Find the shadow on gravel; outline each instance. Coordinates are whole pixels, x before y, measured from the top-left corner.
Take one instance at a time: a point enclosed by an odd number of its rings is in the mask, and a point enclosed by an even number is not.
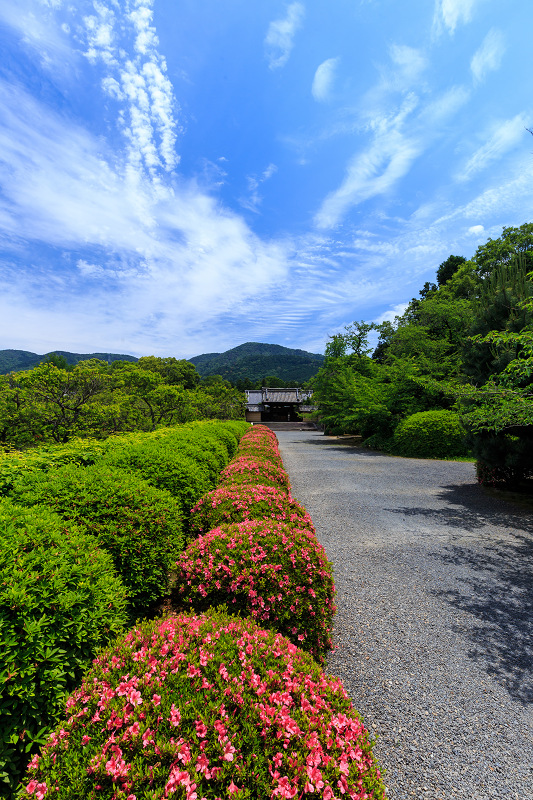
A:
[[[459,531],[479,532],[486,527],[486,538],[478,537],[475,546],[451,545],[438,552],[433,553],[433,557],[449,565],[461,568],[461,581],[463,588],[456,590],[434,591],[433,594],[453,606],[472,615],[474,623],[470,630],[458,629],[457,633],[467,636],[471,642],[470,657],[507,689],[512,698],[525,704],[533,702],[533,516],[532,511],[500,496],[493,496],[477,484],[444,485],[438,497],[447,504],[444,508],[403,508],[394,510],[406,516],[424,516],[429,522],[451,527]],[[497,535],[499,529],[511,531],[515,542],[491,541],[491,533]]]
[[[525,704],[533,702],[533,542],[525,535],[514,545],[487,546],[482,549],[471,549],[467,547],[453,546],[434,556],[446,564],[469,568],[470,574],[461,580],[466,584],[463,590],[445,591],[432,593],[453,606],[472,615],[475,621],[473,628],[466,633],[472,644],[469,656],[507,689],[512,698]],[[459,633],[466,635],[463,628]]]
[[[522,507],[516,503],[501,497],[493,497],[482,487],[474,483],[443,486],[436,497],[447,504],[444,508],[413,507],[412,506],[386,510],[406,516],[422,516],[438,524],[464,531],[473,532],[487,526],[515,529],[533,534],[533,509]]]

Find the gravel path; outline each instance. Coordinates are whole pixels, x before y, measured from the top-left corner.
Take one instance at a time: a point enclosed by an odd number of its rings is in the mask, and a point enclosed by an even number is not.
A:
[[[341,679],[369,729],[379,737],[374,751],[386,773],[385,780],[391,800],[533,800],[533,511],[483,491],[475,482],[473,464],[394,458],[356,448],[318,432],[276,431],[295,497],[308,509],[334,569],[338,610],[335,621],[336,651],[328,658],[328,670]]]

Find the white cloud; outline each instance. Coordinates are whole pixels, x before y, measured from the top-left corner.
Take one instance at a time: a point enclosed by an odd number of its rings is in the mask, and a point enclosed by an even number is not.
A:
[[[287,12],[285,17],[271,22],[268,29],[265,40],[266,51],[270,69],[275,69],[283,67],[288,61],[293,45],[294,36],[296,32],[301,25],[304,17],[305,11],[304,5],[300,2],[292,2],[287,8]]]
[[[5,250],[44,245],[62,252],[83,252],[72,264],[69,257],[62,263],[61,256],[45,275],[31,267],[19,267],[15,281],[6,276],[0,291],[0,315],[5,323],[12,318],[12,341],[44,340],[42,324],[49,336],[56,335],[54,348],[67,341],[73,350],[92,341],[96,349],[123,349],[125,340],[135,352],[187,350],[198,332],[225,314],[246,314],[255,295],[263,295],[285,280],[287,273],[287,247],[282,243],[261,241],[247,226],[243,220],[190,183],[178,182],[167,188],[131,171],[128,165],[117,168],[117,155],[103,150],[101,142],[45,108],[23,92],[0,82],[0,103],[4,111],[0,128],[0,230]],[[68,319],[76,329],[66,333]],[[61,294],[55,287],[60,280],[64,285]],[[271,164],[262,175],[274,174]]]
[[[390,52],[391,58],[395,66],[395,79],[401,77],[402,81],[411,84],[419,79],[420,76],[427,66],[427,58],[420,50],[404,45],[395,45],[391,45]]]
[[[406,310],[409,304],[407,303],[399,303],[391,307],[377,317],[373,322],[380,323],[386,321],[394,322],[395,318],[398,316],[402,316]]]
[[[485,169],[495,161],[501,159],[504,154],[515,147],[524,135],[528,118],[524,112],[517,115],[512,119],[500,123],[489,138],[487,142],[478,149],[469,159],[457,177],[458,180],[463,181],[469,180],[475,174]]]
[[[476,236],[480,236],[485,233],[485,229],[483,225],[479,224],[480,225],[475,225],[468,228],[468,233]]]
[[[471,69],[475,83],[480,83],[488,72],[499,69],[503,55],[506,49],[502,33],[496,29],[491,29],[485,38],[481,46],[474,55],[471,61]]]
[[[259,177],[253,175],[247,177],[248,191],[248,195],[240,198],[239,203],[240,201],[241,206],[255,213],[259,213],[259,207],[263,199],[259,192],[260,185],[271,178],[276,173],[278,168],[271,162]]]
[[[318,101],[324,101],[328,99],[333,83],[335,76],[335,72],[340,59],[338,58],[330,58],[320,64],[315,73],[312,85],[312,96]]]
[[[340,187],[325,198],[315,218],[316,225],[321,229],[334,227],[341,219],[349,208],[377,195],[387,193],[398,180],[406,174],[421,150],[420,144],[416,140],[406,138],[397,130],[377,136],[371,146],[364,152],[355,156],[347,167],[346,175]]]
[[[459,23],[466,24],[471,21],[473,14],[473,10],[478,0],[436,0],[434,14],[434,31],[439,34],[443,26],[448,30],[450,34],[454,33]]]
[[[169,171],[175,168],[179,160],[175,150],[179,127],[173,113],[177,107],[171,83],[168,78],[166,61],[158,52],[159,41],[152,23],[152,10],[153,0],[135,0],[134,7],[127,6],[125,14],[118,20],[113,7],[97,0],[92,0],[96,14],[84,17],[87,46],[85,54],[92,63],[102,61],[108,72],[102,80],[102,86],[105,92],[114,99],[127,104],[122,115],[124,133],[129,146],[130,165],[135,171],[146,170],[153,179],[158,168],[162,166]],[[121,41],[125,35],[127,42]]]

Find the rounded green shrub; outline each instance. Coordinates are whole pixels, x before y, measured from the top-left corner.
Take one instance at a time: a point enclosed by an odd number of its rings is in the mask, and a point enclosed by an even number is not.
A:
[[[218,527],[190,543],[177,561],[173,594],[174,601],[199,612],[226,602],[232,612],[253,617],[261,625],[276,630],[320,660],[325,652],[332,647],[330,633],[332,618],[336,609],[334,603],[335,590],[332,575],[332,567],[313,533],[307,529],[293,528],[283,523],[263,520],[251,520]]]
[[[259,484],[234,484],[218,487],[204,495],[191,511],[189,526],[191,534],[202,534],[224,523],[241,522],[247,520],[267,519],[287,523],[294,527],[304,527],[314,532],[313,522],[306,510],[283,489]]]
[[[100,546],[112,555],[115,566],[129,592],[132,610],[136,614],[142,613],[166,594],[168,583],[168,572],[176,553],[182,550],[185,544],[180,506],[171,495],[152,486],[138,476],[98,464],[87,468],[65,466],[47,474],[32,474],[17,483],[12,494],[13,500],[27,506],[41,504],[60,514],[63,518],[77,523],[87,532],[96,537]]]
[[[217,611],[204,616],[182,615],[142,624],[100,655],[80,687],[67,702],[67,720],[54,731],[39,756],[33,760],[18,798],[40,798],[47,792],[64,800],[183,798],[189,800],[236,798],[297,798],[315,794],[321,798],[349,797],[355,800],[385,800],[384,788],[372,750],[373,743],[339,680],[324,674],[312,657],[278,634],[260,629],[251,619],[238,619]]]
[[[5,499],[0,503],[0,795],[7,797],[18,783],[32,754],[36,752],[62,711],[66,694],[77,685],[85,668],[98,648],[107,644],[122,631],[127,621],[127,593],[115,570],[110,555],[99,548],[95,539],[45,508],[22,508]]]
[[[288,493],[290,490],[290,482],[287,472],[282,468],[266,460],[259,459],[244,455],[239,454],[230,462],[220,474],[218,485],[222,485],[257,482],[263,485],[268,485],[285,489]]]
[[[393,452],[399,455],[410,457],[429,458],[447,458],[465,455],[467,449],[465,439],[466,434],[458,415],[451,411],[443,410],[435,410],[416,413],[401,421],[394,432],[393,443]]]
[[[111,450],[100,463],[112,467],[134,472],[154,486],[170,492],[178,502],[184,516],[201,496],[213,486],[214,482],[202,465],[192,457],[183,455],[180,451],[169,446],[164,446],[155,441],[136,446],[121,447]]]

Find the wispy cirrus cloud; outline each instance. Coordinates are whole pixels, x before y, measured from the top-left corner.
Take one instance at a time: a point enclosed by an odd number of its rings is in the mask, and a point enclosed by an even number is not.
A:
[[[497,125],[485,143],[475,151],[457,175],[457,179],[461,181],[468,181],[477,173],[485,169],[494,162],[500,159],[523,139],[527,126],[528,118],[525,113],[520,113],[513,118],[502,122]]]
[[[466,24],[471,21],[474,8],[479,0],[436,0],[434,10],[433,31],[438,34],[441,33],[443,28],[447,29],[449,33],[453,35],[456,29],[459,24]]]
[[[345,177],[340,187],[326,197],[315,217],[315,223],[319,229],[332,228],[340,221],[349,208],[371,198],[389,191],[396,182],[408,172],[413,162],[422,150],[420,142],[406,137],[397,130],[381,134],[375,138],[371,146],[362,153],[353,157],[347,168]]]
[[[329,58],[321,63],[318,67],[315,73],[311,89],[313,97],[318,101],[324,101],[328,99],[335,79],[335,74],[340,58]]]
[[[287,12],[285,17],[272,21],[269,26],[265,39],[265,45],[269,68],[273,70],[283,67],[287,63],[293,46],[293,42],[296,31],[301,27],[305,13],[305,6],[300,2],[291,2],[287,8]]]
[[[241,206],[255,213],[259,213],[259,207],[263,199],[259,191],[260,186],[267,181],[276,173],[278,168],[275,164],[270,163],[264,171],[259,176],[255,175],[248,176],[247,180],[248,188],[248,195],[241,197],[239,201]]]
[[[485,77],[488,72],[499,69],[505,50],[505,43],[503,35],[499,30],[493,28],[489,31],[482,44],[472,58],[470,66],[475,83],[480,83]]]

